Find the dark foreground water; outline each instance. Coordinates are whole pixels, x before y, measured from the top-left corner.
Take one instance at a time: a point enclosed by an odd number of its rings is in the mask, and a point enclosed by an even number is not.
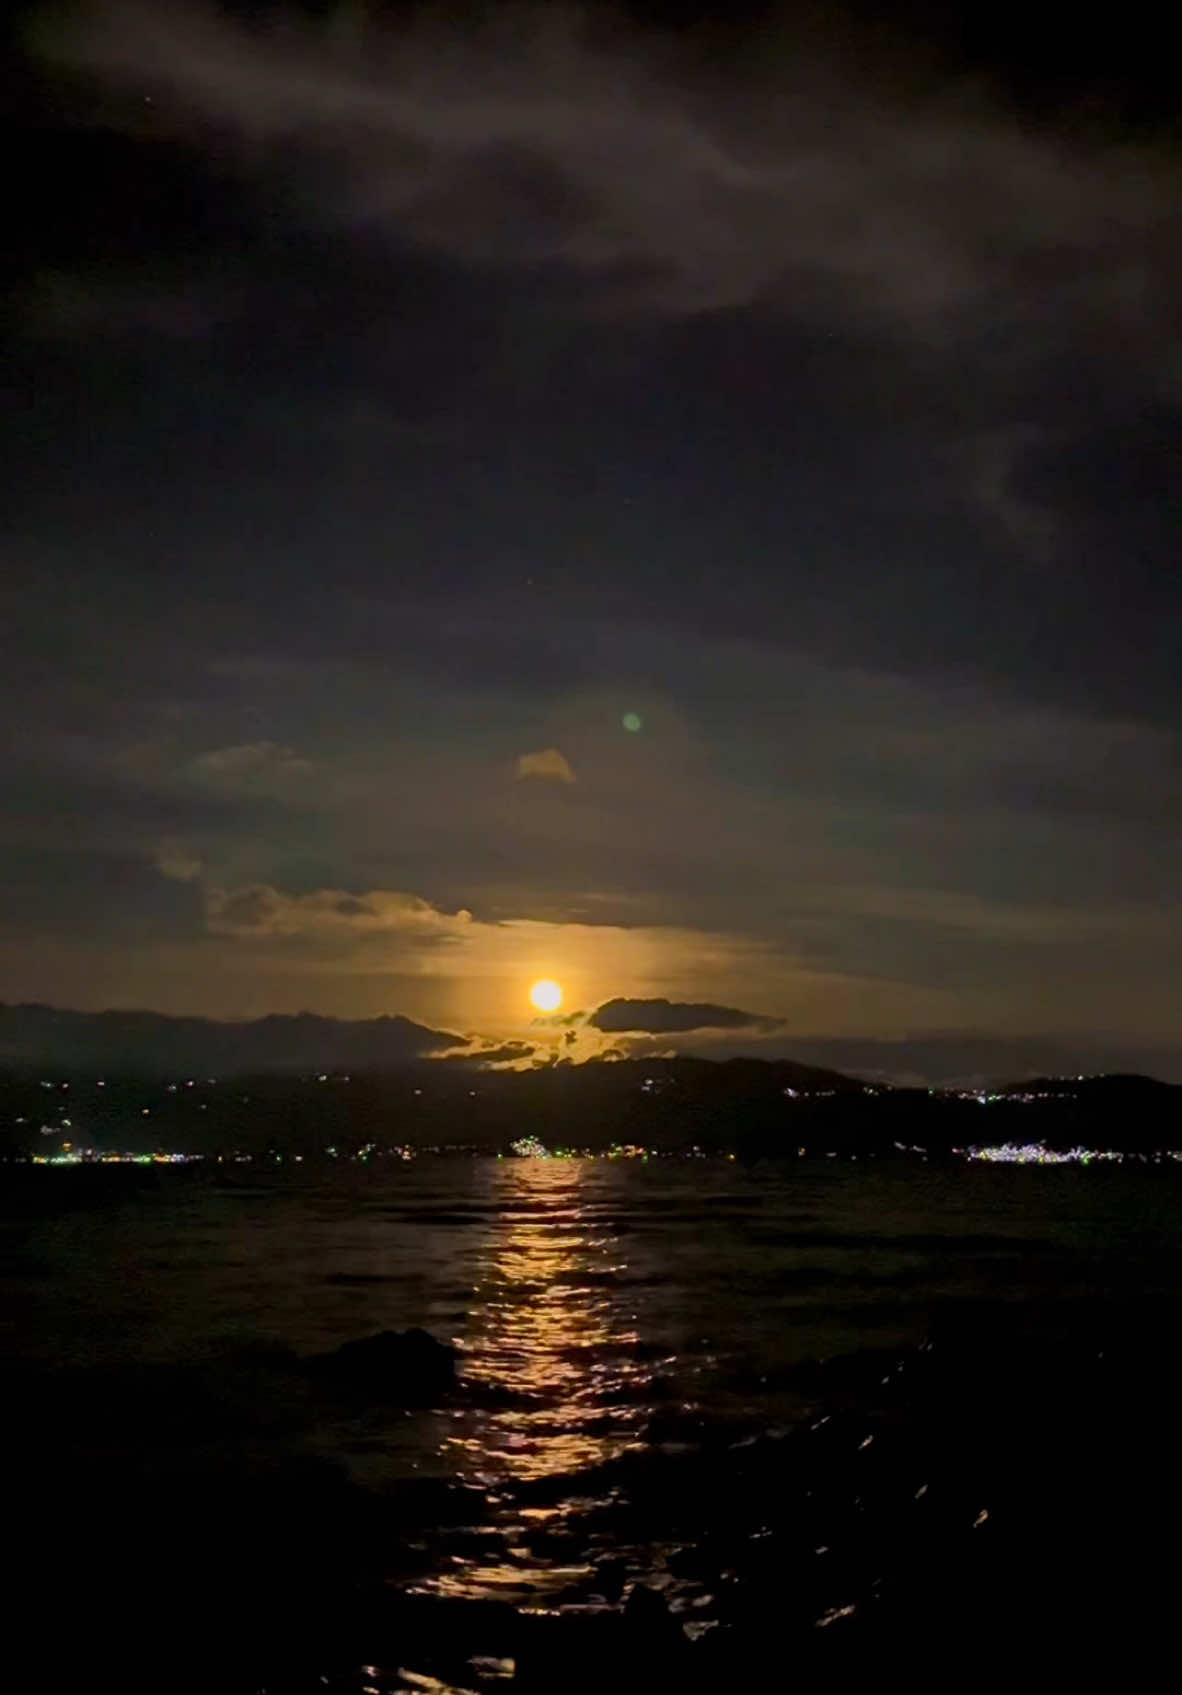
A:
[[[755,1689],[873,1670],[930,1682],[1099,1668],[1145,1678],[1172,1613],[1179,1498],[1176,1368],[1182,1275],[1182,1178],[1171,1168],[995,1168],[835,1162],[745,1168],[731,1162],[421,1159],[413,1162],[261,1172],[24,1170],[1,1186],[7,1538],[14,1554],[8,1687],[36,1689],[374,1690]],[[414,1324],[460,1350],[455,1388],[327,1379],[309,1363],[354,1339]]]

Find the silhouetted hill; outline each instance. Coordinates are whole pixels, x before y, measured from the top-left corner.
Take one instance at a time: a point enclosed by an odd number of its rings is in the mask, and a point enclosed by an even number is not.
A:
[[[1015,1083],[998,1092],[1001,1105],[989,1107],[990,1122],[1017,1124],[1035,1115],[1040,1134],[1052,1145],[1080,1145],[1127,1150],[1182,1147],[1182,1087],[1140,1074],[1101,1074],[1076,1077],[1042,1076]]]
[[[954,1149],[1008,1143],[1150,1152],[1182,1146],[1182,1089],[1145,1077],[1035,1078],[980,1097],[976,1092],[893,1088],[785,1059],[671,1057],[536,1064],[521,1070],[482,1069],[472,1048],[462,1058],[440,1058],[460,1039],[397,1017],[350,1023],[309,1015],[233,1023],[136,1013],[83,1014],[36,1006],[0,1007],[0,1150],[44,1154],[61,1146],[128,1151],[290,1150],[311,1154],[413,1146],[503,1150],[526,1134],[557,1150],[631,1144],[648,1148],[726,1150],[753,1158],[825,1154],[950,1154]]]
[[[1077,1100],[1085,1102],[1103,1103],[1138,1097],[1162,1101],[1176,1092],[1177,1087],[1150,1076],[1133,1073],[1101,1073],[1081,1076],[1041,1076],[1006,1085],[998,1092],[1004,1095],[1052,1100]]]
[[[345,1021],[309,1014],[267,1016],[256,1021],[228,1022],[196,1017],[172,1017],[145,1011],[78,1012],[34,1004],[0,1005],[0,1065],[11,1069],[43,1066],[74,1073],[83,1069],[173,1077],[186,1073],[213,1075],[325,1070],[385,1070],[460,1044],[462,1037],[420,1025],[398,1015],[362,1021]]]
[[[756,1136],[773,1152],[797,1146],[799,1124],[809,1106],[837,1108],[848,1102],[858,1115],[878,1097],[865,1095],[861,1084],[833,1072],[783,1061],[682,1059],[597,1061],[535,1066],[519,1071],[481,1071],[470,1064],[419,1056],[397,1065],[331,1067],[311,1058],[298,1070],[179,1067],[171,1073],[74,1061],[36,1070],[0,1066],[0,1144],[12,1150],[44,1154],[63,1144],[121,1151],[212,1151],[271,1148],[314,1153],[335,1146],[345,1153],[368,1147],[461,1145],[498,1151],[524,1135],[534,1135],[550,1147],[605,1147],[617,1142],[666,1147],[735,1147]],[[835,1120],[824,1117],[826,1136]]]

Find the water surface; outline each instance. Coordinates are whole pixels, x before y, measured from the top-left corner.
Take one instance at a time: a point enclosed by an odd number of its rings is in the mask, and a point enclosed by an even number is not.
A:
[[[850,1431],[849,1457],[904,1425],[886,1403],[901,1368],[935,1345],[968,1362],[1067,1345],[1099,1354],[1109,1333],[1156,1336],[1177,1310],[1179,1178],[1172,1170],[1000,1168],[842,1161],[746,1167],[730,1162],[424,1158],[361,1166],[237,1167],[228,1181],[211,1168],[148,1173],[44,1171],[6,1195],[2,1245],[8,1277],[2,1324],[10,1400],[24,1420],[24,1440],[68,1457],[76,1475],[177,1477],[211,1465],[251,1481],[297,1463],[395,1511],[365,1540],[365,1558],[392,1591],[421,1599],[497,1600],[553,1612],[615,1606],[635,1581],[664,1593],[691,1636],[735,1624],[717,1594],[720,1574],[694,1558],[734,1505],[736,1539],[784,1534],[749,1473],[780,1477],[778,1454],[832,1418]],[[354,1338],[417,1324],[459,1349],[458,1391],[425,1407],[324,1397],[298,1367]],[[1041,1412],[1023,1404],[1025,1366],[988,1366],[994,1418],[1010,1439]],[[925,1457],[908,1434],[909,1500],[925,1486]],[[967,1492],[966,1525],[989,1507]],[[822,1526],[815,1547],[837,1539]]]

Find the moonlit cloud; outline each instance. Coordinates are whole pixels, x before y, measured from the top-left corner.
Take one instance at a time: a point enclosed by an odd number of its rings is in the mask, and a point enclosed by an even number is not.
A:
[[[281,782],[290,778],[303,778],[311,773],[312,767],[309,761],[296,755],[293,750],[270,741],[256,741],[207,751],[196,756],[190,763],[189,770],[194,778],[219,784],[255,786]]]
[[[163,877],[181,883],[195,883],[201,878],[203,867],[200,858],[187,851],[182,844],[168,843],[161,847],[155,864]]]
[[[469,912],[444,913],[420,897],[393,891],[373,891],[357,894],[325,889],[303,894],[286,894],[270,886],[257,884],[234,890],[212,888],[208,891],[206,909],[209,929],[214,934],[245,937],[350,937],[397,934],[422,942],[448,941],[463,937],[472,921]]]
[[[544,750],[522,754],[517,758],[516,773],[518,780],[534,778],[572,785],[576,779],[570,764],[563,754],[554,747]]]

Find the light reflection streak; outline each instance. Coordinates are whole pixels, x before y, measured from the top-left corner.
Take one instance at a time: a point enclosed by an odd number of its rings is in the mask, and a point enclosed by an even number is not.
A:
[[[619,1393],[645,1374],[631,1361],[610,1356],[638,1339],[611,1286],[612,1275],[625,1272],[617,1238],[604,1228],[583,1194],[586,1167],[581,1160],[524,1160],[508,1162],[497,1170],[503,1200],[483,1262],[478,1304],[472,1310],[465,1342],[464,1374],[469,1381],[512,1397],[513,1406],[490,1411],[476,1427],[449,1439],[466,1450],[469,1470],[490,1481],[497,1477],[530,1479],[583,1468],[601,1462],[626,1444],[626,1436],[605,1434],[604,1413]]]
[[[587,1471],[624,1451],[647,1412],[642,1404],[652,1371],[628,1355],[638,1336],[614,1279],[626,1272],[618,1240],[585,1190],[591,1162],[522,1158],[497,1165],[498,1208],[480,1264],[478,1295],[464,1337],[463,1377],[475,1388],[475,1405],[465,1410],[444,1440],[444,1448],[466,1479],[486,1486]],[[587,1569],[546,1560],[540,1567],[529,1550],[514,1540],[538,1529],[561,1532],[560,1512],[510,1508],[504,1550],[457,1564],[438,1578],[435,1592],[491,1595],[571,1581]]]

